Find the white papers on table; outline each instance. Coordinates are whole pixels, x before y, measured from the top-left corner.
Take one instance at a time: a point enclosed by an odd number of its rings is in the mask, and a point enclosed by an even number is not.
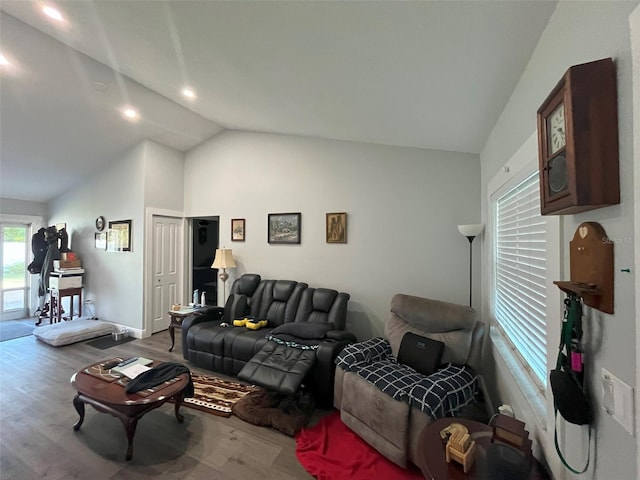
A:
[[[150,367],[143,365],[139,363],[134,363],[123,367],[119,369],[119,373],[120,373],[131,379],[135,378],[142,373],[150,369]]]

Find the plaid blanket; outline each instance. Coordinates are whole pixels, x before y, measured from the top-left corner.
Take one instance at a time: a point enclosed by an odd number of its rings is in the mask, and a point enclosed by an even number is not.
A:
[[[348,345],[340,352],[335,361],[336,365],[347,371],[356,371],[360,368],[378,360],[386,360],[390,359],[395,360],[392,355],[391,347],[387,340],[380,337],[376,337],[365,341]]]
[[[408,395],[410,404],[435,419],[447,416],[457,416],[461,409],[475,401],[478,387],[478,377],[470,367],[463,365],[448,364],[447,366],[435,372],[427,377],[423,377],[421,381],[413,385]]]
[[[408,367],[394,360],[385,360],[372,363],[361,368],[356,371],[358,375],[374,385],[379,389],[396,400],[407,401],[409,398],[409,393],[413,385],[421,381],[425,376]]]
[[[456,416],[462,408],[475,401],[477,390],[477,376],[469,366],[450,364],[445,365],[431,375],[426,376],[403,364],[398,363],[393,356],[388,341],[379,336],[366,341],[346,346],[336,359],[336,364],[345,370],[354,372],[364,379],[373,384],[384,393],[399,401],[406,401],[432,418],[440,418],[444,416]]]

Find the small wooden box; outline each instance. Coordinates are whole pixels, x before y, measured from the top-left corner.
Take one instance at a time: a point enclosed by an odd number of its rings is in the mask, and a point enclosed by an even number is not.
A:
[[[531,450],[532,442],[529,438],[529,432],[525,428],[525,423],[508,416],[499,414],[492,423],[493,433],[492,443],[499,442],[509,445],[523,452],[529,457],[531,456]]]
[[[78,258],[77,260],[54,260],[54,268],[79,268],[83,265],[81,265],[81,262]]]

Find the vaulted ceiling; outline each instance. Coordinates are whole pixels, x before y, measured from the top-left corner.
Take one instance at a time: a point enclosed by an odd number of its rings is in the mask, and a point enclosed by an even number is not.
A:
[[[0,4],[0,51],[10,65],[0,66],[0,197],[47,202],[79,183],[146,137],[184,152],[227,128],[463,152],[479,152],[513,91],[555,7],[555,1],[371,1],[349,2],[298,1],[58,1],[54,6],[62,14],[62,21],[54,21],[42,13],[42,1],[4,0]],[[133,123],[120,115],[125,104],[135,107],[141,116]],[[189,99],[180,94],[185,86],[192,87],[196,98]]]

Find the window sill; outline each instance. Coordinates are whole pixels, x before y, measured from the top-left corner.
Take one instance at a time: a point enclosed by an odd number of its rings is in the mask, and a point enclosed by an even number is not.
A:
[[[543,431],[547,431],[546,408],[546,400],[544,395],[532,379],[531,379],[518,359],[511,350],[511,348],[496,328],[492,326],[490,330],[490,337],[492,342],[494,354],[497,354],[504,363],[514,382],[519,388],[523,398],[528,405],[538,425]]]

